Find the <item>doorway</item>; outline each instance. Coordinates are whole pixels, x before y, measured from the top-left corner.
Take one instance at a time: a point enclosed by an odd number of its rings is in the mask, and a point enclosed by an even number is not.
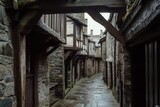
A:
[[[132,90],[132,103],[133,107],[146,107],[145,104],[145,48],[143,44],[141,45],[136,46],[131,49],[131,74]]]

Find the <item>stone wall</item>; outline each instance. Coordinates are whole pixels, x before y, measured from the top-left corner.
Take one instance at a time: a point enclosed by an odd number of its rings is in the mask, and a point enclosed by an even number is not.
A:
[[[58,98],[63,98],[64,96],[65,91],[64,86],[64,48],[65,47],[61,46],[59,48],[55,50],[52,54],[49,55],[48,60],[48,68],[50,75],[50,105],[52,105],[57,99]]]
[[[125,49],[124,48],[122,55],[122,60],[121,61],[122,65],[121,69],[123,74],[122,73],[122,78],[121,78],[123,89],[122,88],[123,94],[123,107],[131,107],[132,92],[131,89],[131,69],[130,56],[127,50]]]
[[[106,59],[106,41],[104,41],[104,43],[103,41],[101,45],[103,46],[101,46],[102,50],[101,48],[102,52],[102,59],[105,63]]]
[[[100,60],[99,63],[99,72],[104,72],[102,73],[106,72],[106,66],[104,61]]]
[[[95,73],[98,73],[99,71],[99,60],[96,59],[95,62]]]
[[[95,69],[95,65],[92,64],[94,63],[93,60],[94,62],[93,58],[88,58],[85,62],[85,66],[86,64],[85,69],[85,71],[88,73],[86,73],[88,77],[92,76],[94,73]]]
[[[16,107],[16,99],[14,89],[14,84],[13,69],[13,58],[8,56],[2,55],[0,55],[0,107]]]
[[[16,107],[16,100],[14,87],[14,83],[13,66],[13,50],[11,42],[10,35],[9,20],[7,15],[2,1],[0,0],[0,107]]]
[[[47,69],[47,58],[41,58],[43,57],[39,58],[38,69],[38,107],[49,107],[49,73]]]

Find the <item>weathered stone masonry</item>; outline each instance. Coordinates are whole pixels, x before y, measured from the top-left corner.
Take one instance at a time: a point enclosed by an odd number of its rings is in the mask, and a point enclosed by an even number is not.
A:
[[[16,107],[16,100],[14,87],[14,83],[13,68],[13,51],[11,42],[10,35],[9,20],[6,13],[3,2],[1,0],[0,2],[0,107]]]
[[[50,75],[50,94],[49,92],[50,96],[50,105],[51,105],[59,98],[63,98],[64,96],[65,89],[64,88],[64,48],[65,47],[61,46],[59,48],[55,50],[52,54],[49,55],[48,60],[48,68]]]

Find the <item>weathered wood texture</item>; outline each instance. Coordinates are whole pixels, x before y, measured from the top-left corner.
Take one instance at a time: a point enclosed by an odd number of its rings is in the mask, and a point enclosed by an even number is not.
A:
[[[135,38],[142,36],[140,37],[144,36],[148,37],[147,36],[142,34],[143,31],[145,31],[151,27],[154,27],[154,24],[157,23],[157,24],[159,23],[160,15],[160,1],[158,0],[152,0],[148,1],[146,4],[142,4],[144,5],[142,9],[141,6],[141,4],[138,4],[126,20],[122,29],[125,36],[126,43],[127,41],[128,43],[134,40],[138,40]]]
[[[40,0],[42,1],[34,0],[26,0],[29,2],[23,2],[19,0],[15,7],[17,7],[25,10],[32,9],[40,10],[46,13],[67,13],[84,12],[89,10],[87,9],[94,8],[98,10],[98,11],[109,12],[118,12],[125,8],[125,4],[124,0],[73,0],[61,0],[63,1],[58,0],[54,1],[55,0]]]
[[[39,23],[38,21],[37,27],[36,25],[35,30],[45,35],[49,35],[52,40],[62,43],[66,43],[65,42],[64,38],[61,38],[59,34],[55,31],[50,29],[47,29],[49,28],[40,21]]]
[[[116,38],[114,39],[116,39],[124,45],[124,38],[120,31],[119,31],[110,23],[98,12],[95,10],[90,11],[88,12],[91,17],[96,21],[105,27],[110,34],[114,37]]]
[[[25,46],[26,48],[25,41],[26,39],[24,35],[20,35],[19,26],[15,26],[15,28],[13,28],[13,39],[14,55],[14,69],[15,83],[15,87],[17,99],[17,107],[25,107],[25,87],[26,89],[25,85],[26,83],[25,79],[26,71],[25,64],[26,66],[26,59],[25,61],[26,56],[24,55],[26,55],[26,51],[24,50],[26,50]]]
[[[42,14],[41,12],[34,11],[30,11],[26,13],[21,19],[19,23],[19,27],[20,29],[19,30],[21,34],[25,34],[25,35],[29,33],[33,28],[34,26],[35,28],[35,26],[39,20]]]

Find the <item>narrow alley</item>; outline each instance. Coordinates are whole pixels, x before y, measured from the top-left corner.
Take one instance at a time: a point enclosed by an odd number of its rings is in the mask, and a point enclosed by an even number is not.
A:
[[[55,104],[51,107],[119,107],[118,103],[116,101],[112,95],[112,93],[111,91],[106,85],[102,79],[102,73],[98,73],[89,78],[86,78],[82,79],[76,83],[69,93],[67,94],[65,98],[60,100]]]
[[[160,0],[0,0],[0,107],[160,107]]]

